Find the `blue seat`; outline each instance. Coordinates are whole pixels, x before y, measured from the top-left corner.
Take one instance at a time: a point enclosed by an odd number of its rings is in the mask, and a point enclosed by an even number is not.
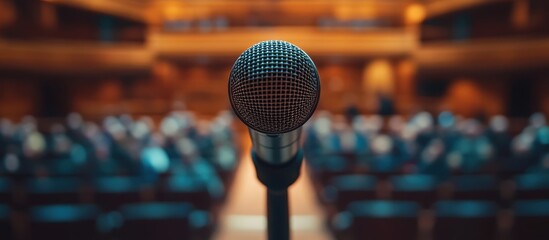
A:
[[[452,197],[455,200],[483,200],[497,202],[501,202],[500,197],[499,183],[496,177],[489,175],[463,175],[461,176],[457,176],[452,179],[454,189]]]
[[[183,174],[179,174],[173,176],[169,178],[165,185],[160,189],[159,200],[163,202],[187,202],[192,204],[196,209],[207,210],[211,209],[214,202],[213,197],[208,190],[206,183],[190,175]]]
[[[36,205],[68,204],[76,204],[81,202],[81,195],[80,190],[81,182],[76,178],[42,178],[40,179],[32,179],[27,182],[27,204],[31,206]]]
[[[49,239],[64,240],[83,239],[90,240],[97,239],[99,236],[96,225],[96,220],[100,213],[99,209],[92,205],[70,205],[65,204],[61,205],[55,205],[37,206],[30,209],[30,220],[31,240],[44,240]]]
[[[395,176],[390,179],[392,186],[392,193],[391,197],[395,200],[412,201],[417,203],[424,208],[428,208],[433,204],[437,197],[437,191],[438,183],[435,177],[430,175],[406,175],[404,176]]]
[[[436,218],[434,229],[434,239],[447,240],[460,240],[464,239],[477,240],[487,240],[496,239],[497,233],[497,213],[498,209],[494,203],[485,201],[442,201],[435,204]]]
[[[415,202],[397,201],[386,201],[379,200],[375,201],[360,201],[351,203],[348,207],[346,211],[338,215],[334,222],[337,229],[346,229],[353,239],[370,239],[375,240],[379,239],[388,240],[410,240],[417,239],[418,235],[418,217],[419,207]]]
[[[321,156],[319,157],[320,165],[317,170],[321,183],[328,184],[331,180],[334,177],[346,174],[349,174],[349,169],[348,171],[350,159],[346,158],[339,154],[330,154],[332,155]]]
[[[10,210],[8,206],[4,205],[0,205],[0,239],[13,239],[12,224],[11,225],[10,214]]]
[[[334,203],[338,211],[342,211],[346,209],[348,205],[352,202],[366,200],[372,200],[376,198],[376,186],[377,180],[374,176],[360,175],[341,175],[333,178],[330,185],[326,187],[324,193],[326,202],[330,203]]]
[[[549,175],[545,174],[526,174],[515,177],[515,181],[516,185],[516,190],[514,198],[519,200],[538,199],[549,199]]]
[[[168,240],[195,239],[207,239],[206,236],[200,235],[206,233],[199,231],[211,225],[209,215],[202,211],[195,211],[192,205],[188,203],[181,202],[177,203],[155,203],[133,204],[122,206],[121,211],[124,222],[120,231],[120,239],[125,240],[153,240],[157,239]]]
[[[94,183],[95,194],[94,195],[94,202],[104,210],[109,211],[114,210],[125,204],[136,203],[141,202],[141,192],[144,186],[143,181],[138,178],[132,177],[103,177],[95,179]]]
[[[530,240],[544,240],[549,239],[549,199],[544,200],[531,200],[517,201],[513,206],[514,214],[514,218],[512,231],[513,239]]]

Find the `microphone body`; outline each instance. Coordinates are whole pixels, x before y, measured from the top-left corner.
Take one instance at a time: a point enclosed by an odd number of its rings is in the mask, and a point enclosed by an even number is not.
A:
[[[293,159],[296,155],[300,147],[299,145],[301,136],[301,128],[282,134],[265,134],[252,129],[249,129],[253,150],[259,159],[267,163],[274,165],[278,165],[283,164]]]

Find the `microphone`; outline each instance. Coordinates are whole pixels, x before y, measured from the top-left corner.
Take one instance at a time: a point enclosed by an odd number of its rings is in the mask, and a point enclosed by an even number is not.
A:
[[[260,160],[272,165],[280,165],[286,163],[295,157],[298,152],[302,126],[311,117],[317,106],[320,94],[320,81],[318,72],[312,60],[303,50],[288,42],[271,40],[257,43],[242,53],[233,66],[229,78],[229,100],[236,115],[244,124],[248,126],[254,152]]]
[[[229,99],[235,114],[248,127],[252,143],[252,157],[258,178],[267,188],[267,231],[269,240],[285,240],[290,239],[289,222],[288,187],[296,181],[299,176],[303,155],[300,145],[301,128],[312,115],[318,103],[320,94],[320,83],[318,71],[310,57],[302,50],[293,44],[283,41],[265,41],[254,45],[242,53],[233,65],[229,78]]]

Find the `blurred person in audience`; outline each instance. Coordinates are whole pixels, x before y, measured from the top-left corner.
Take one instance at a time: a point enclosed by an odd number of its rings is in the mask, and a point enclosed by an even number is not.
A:
[[[401,166],[401,160],[392,155],[393,143],[390,137],[386,135],[380,134],[372,139],[371,146],[372,151],[373,155],[372,159],[370,159],[369,164],[370,170],[377,172],[395,172],[399,170]]]
[[[366,133],[369,138],[372,138],[379,134],[381,130],[382,130],[384,125],[383,121],[383,117],[380,115],[372,115],[370,116],[365,118],[365,129]]]
[[[427,112],[423,111],[418,113],[410,119],[410,124],[413,124],[417,131],[416,142],[419,152],[422,152],[423,150],[431,141],[436,135],[433,124],[433,118],[431,114]]]
[[[22,160],[26,162],[32,163],[33,173],[38,176],[46,176],[48,173],[47,166],[47,162],[44,158],[46,155],[46,141],[44,135],[38,131],[35,119],[31,117],[26,117],[22,122],[18,137],[22,138]]]
[[[376,154],[373,148],[374,144],[374,140],[379,136],[381,131],[383,127],[383,119],[380,115],[362,116],[362,115],[357,117],[353,123],[353,128],[361,138],[364,142],[363,148],[361,155],[357,158],[358,164],[366,166],[371,169],[372,162],[375,157],[376,159]],[[392,152],[392,146],[390,149]]]
[[[352,129],[347,123],[347,121],[343,124],[338,123],[336,129],[338,133],[339,137],[339,141],[341,149],[341,153],[347,156],[355,156],[357,155],[357,151],[359,147],[357,144],[357,138],[355,133]]]
[[[35,118],[31,116],[25,116],[17,126],[14,131],[12,136],[12,140],[13,142],[17,147],[21,148],[21,154],[23,154],[22,151],[23,151],[22,147],[25,140],[32,132],[37,131],[37,124]]]
[[[368,136],[366,133],[367,129],[365,116],[359,115],[354,118],[352,122],[351,128],[355,136],[356,141],[355,146],[356,146],[356,150],[355,150],[358,157],[364,157],[371,153],[370,146]]]
[[[173,159],[173,161],[177,161],[181,157],[177,149],[176,143],[178,138],[182,133],[181,133],[179,125],[175,118],[171,116],[165,116],[161,122],[160,127],[160,131],[165,137],[165,143],[164,148],[170,159]]]
[[[378,105],[378,114],[382,116],[389,116],[394,115],[395,112],[393,99],[387,94],[382,93],[378,93],[377,95]]]
[[[60,124],[54,124],[51,128],[48,140],[48,152],[49,150],[48,169],[50,175],[77,175],[87,162],[88,158],[88,153],[82,146],[77,143],[72,143],[70,139],[66,134],[65,127]]]
[[[319,141],[317,131],[315,127],[316,123],[317,125],[318,119],[320,114],[316,113],[303,126],[303,136],[302,140],[304,152],[304,157],[309,160],[309,162],[313,161],[313,160],[317,154],[316,149],[319,144]],[[323,111],[318,111],[321,112]]]
[[[194,140],[198,148],[199,154],[206,159],[209,160],[212,158],[213,154],[212,150],[214,145],[213,140],[211,134],[211,125],[209,121],[203,120],[201,120],[197,122],[196,127],[196,133],[193,140]]]
[[[146,145],[150,140],[152,134],[152,130],[149,122],[148,124],[144,118],[140,118],[140,119],[136,121],[129,127],[129,131],[132,138],[136,140],[140,145]]]
[[[483,129],[481,123],[476,120],[471,119],[466,121],[462,135],[452,147],[448,155],[449,159],[452,161],[450,165],[451,169],[468,173],[479,172],[487,165],[492,158],[493,154],[493,148],[488,138],[483,133]]]
[[[452,112],[447,111],[443,111],[438,115],[437,120],[438,125],[437,134],[441,139],[445,145],[445,149],[449,149],[453,147],[453,146],[457,141],[459,139],[460,135],[456,127],[456,120]]]
[[[348,127],[347,121],[343,115],[336,115],[332,117],[330,127],[327,131],[328,135],[324,135],[320,138],[321,142],[320,147],[321,151],[325,151],[329,154],[324,154],[320,157],[322,166],[327,169],[334,171],[345,169],[349,165],[352,160],[351,155],[344,155],[343,152],[342,138],[342,134]]]
[[[503,168],[508,170],[517,171],[523,171],[530,166],[534,165],[536,161],[534,152],[532,147],[535,137],[534,133],[530,130],[526,129],[514,138],[511,144],[512,157],[503,163]]]
[[[489,128],[487,131],[487,136],[494,147],[494,153],[498,160],[509,157],[511,153],[510,148],[511,150],[511,143],[512,139],[508,132],[508,128],[509,122],[507,118],[501,115],[496,115],[491,118],[489,124]]]
[[[348,123],[352,123],[353,119],[358,116],[360,115],[360,111],[357,106],[356,103],[356,97],[352,96],[350,96],[346,99],[347,105],[344,110],[344,116],[345,116]]]
[[[543,126],[539,128],[538,128],[536,132],[535,138],[533,144],[533,148],[534,154],[537,159],[541,160],[541,158],[547,154],[549,154],[549,127],[547,126]]]
[[[214,145],[223,144],[227,143],[234,144],[234,139],[232,127],[233,116],[225,113],[221,113],[215,118],[210,127],[211,129],[212,141]]]
[[[140,156],[141,163],[140,168],[140,175],[145,181],[149,183],[153,183],[157,180],[159,175],[168,172],[170,165],[170,161],[168,156],[162,147],[164,143],[164,137],[159,134],[153,134],[141,151]]]
[[[434,138],[421,152],[419,157],[419,161],[417,167],[417,172],[423,174],[428,174],[434,176],[439,180],[445,180],[449,177],[450,173],[445,153],[446,151],[444,143],[442,139],[438,138]]]
[[[178,145],[179,148],[183,157],[183,161],[184,165],[180,165],[178,170],[180,173],[189,174],[199,180],[205,183],[208,188],[208,190],[213,196],[217,197],[221,197],[224,193],[224,187],[223,183],[216,172],[213,166],[205,159],[200,155],[198,148],[194,142],[189,138],[183,138],[179,140]]]
[[[407,153],[409,160],[409,164],[405,165],[404,170],[408,172],[412,172],[415,171],[415,165],[420,160],[420,156],[421,152],[419,151],[415,140],[417,137],[417,129],[415,125],[411,124],[406,124],[400,132],[399,138],[402,142],[403,152]]]
[[[71,140],[73,142],[79,143],[84,145],[87,141],[85,136],[83,132],[84,122],[81,115],[78,113],[73,112],[68,115],[66,119],[67,129],[67,135]]]
[[[17,148],[13,145],[9,145],[11,146],[7,146],[5,153],[1,157],[2,162],[0,168],[0,174],[5,174],[9,176],[26,174],[30,174],[32,169],[32,163],[26,161],[22,161],[17,152]]]
[[[113,159],[111,155],[110,148],[107,143],[101,143],[96,145],[93,155],[95,165],[94,168],[94,172],[95,176],[101,177],[112,176],[123,175],[124,173],[123,168],[116,159]]]
[[[343,169],[347,164],[346,160],[339,156],[340,150],[340,140],[338,135],[334,128],[335,128],[331,114],[325,111],[319,111],[312,121],[311,126],[306,128],[306,138],[304,144],[304,150],[307,160],[311,167],[318,169]]]
[[[236,166],[238,159],[238,154],[236,150],[236,146],[233,140],[233,136],[230,127],[230,120],[225,120],[224,117],[217,117],[213,123],[211,127],[211,135],[213,146],[213,155],[212,160],[215,166],[224,171],[233,170]]]
[[[334,130],[335,127],[329,114],[325,114],[327,115],[322,115],[318,117],[314,124],[313,129],[315,132],[316,141],[318,141],[318,145],[313,150],[321,155],[327,155],[334,154],[338,153],[339,149],[340,149],[338,137]]]
[[[402,137],[402,133],[406,127],[406,123],[404,119],[400,116],[392,116],[389,120],[389,131],[390,137],[393,143],[392,154],[395,157],[399,160],[399,162],[403,163],[407,162],[412,159],[412,153],[407,143]]]
[[[544,114],[540,112],[535,112],[537,113],[532,114],[529,119],[529,126],[535,128],[533,129],[538,129],[543,127],[547,125],[547,121],[545,116]]]
[[[340,140],[342,153],[346,155],[354,157],[357,156],[363,156],[367,154],[368,150],[367,142],[365,137],[351,128],[347,127],[341,131],[339,135],[340,135]]]
[[[84,169],[84,173],[86,177],[101,176],[108,176],[117,175],[121,170],[117,161],[112,158],[111,153],[111,148],[112,140],[108,134],[105,125],[103,129],[94,123],[89,122],[84,124],[83,123],[82,132],[84,139],[78,142],[73,142],[73,151],[70,153],[75,160],[73,161],[80,163]],[[104,123],[108,121],[104,121]]]
[[[230,143],[226,142],[215,146],[214,150],[213,161],[214,163],[220,170],[225,171],[234,170],[237,162],[238,160],[238,154],[236,150]]]
[[[547,124],[546,118],[544,114],[540,112],[537,112],[532,115],[529,120],[530,124],[527,129],[534,134],[534,140],[532,144],[532,150],[535,157],[538,162],[545,154],[549,153],[549,128]]]
[[[60,124],[55,124],[50,127],[50,133],[47,137],[48,158],[54,159],[67,158],[69,157],[70,148],[71,144],[70,140],[65,133],[65,127]]]
[[[0,118],[0,156],[4,156],[7,152],[8,147],[15,143],[13,141],[13,136],[15,127],[13,123],[8,119],[6,119],[2,118],[1,120]]]
[[[104,121],[104,127],[106,130],[109,143],[110,141],[111,153],[111,157],[120,163],[126,173],[126,174],[135,175],[139,172],[140,167],[139,160],[139,155],[140,149],[139,142],[128,134],[128,130],[119,119],[115,117],[109,116]]]

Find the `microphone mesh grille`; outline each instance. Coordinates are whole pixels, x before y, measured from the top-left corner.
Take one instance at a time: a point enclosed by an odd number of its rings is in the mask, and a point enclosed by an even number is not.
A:
[[[290,43],[282,41],[265,41],[254,45],[242,53],[233,66],[229,79],[229,99],[236,115],[249,127],[260,132],[270,134],[278,134],[288,132],[296,129],[303,125],[312,115],[319,100],[320,88],[320,80],[316,67],[308,55],[296,46]]]

